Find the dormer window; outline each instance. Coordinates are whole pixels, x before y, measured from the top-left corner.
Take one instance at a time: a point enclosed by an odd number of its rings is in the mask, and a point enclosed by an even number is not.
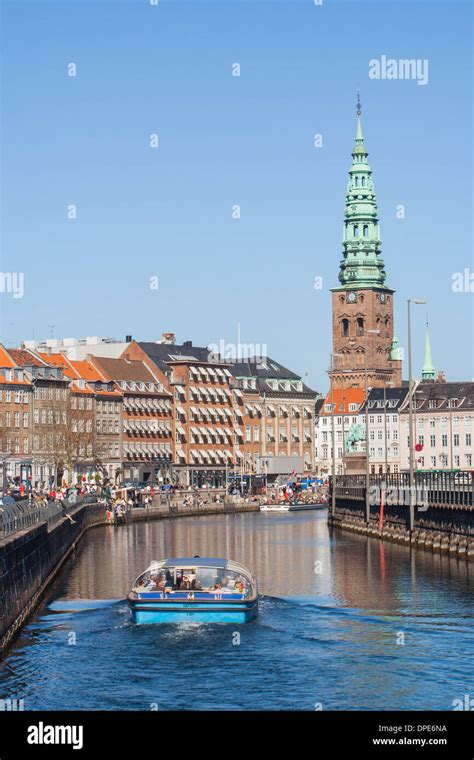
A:
[[[456,408],[458,404],[458,400],[457,398],[453,398],[448,400],[448,407],[451,408]]]

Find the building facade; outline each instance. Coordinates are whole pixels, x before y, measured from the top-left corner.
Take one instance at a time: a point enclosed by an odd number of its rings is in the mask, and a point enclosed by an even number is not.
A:
[[[89,361],[105,380],[115,383],[116,390],[122,395],[121,416],[121,449],[122,457],[121,480],[127,482],[153,484],[164,482],[172,477],[173,452],[172,397],[158,377],[141,361],[124,358],[114,358],[90,356]],[[109,402],[103,398],[102,403],[107,405],[102,407],[102,416],[109,410]]]
[[[474,471],[474,449],[473,445],[474,425],[474,382],[420,381],[415,384],[413,403],[413,422],[415,434],[415,451],[414,458],[416,470],[430,471],[449,470],[463,470]],[[401,410],[401,428],[400,432],[401,464],[402,470],[409,471],[409,400],[407,396]]]
[[[231,370],[235,381],[234,396],[236,423],[242,435],[236,438],[236,455],[239,462],[243,462],[244,473],[264,474],[274,469],[273,465],[280,466],[282,475],[286,471],[285,460],[292,463],[291,468],[296,470],[296,474],[309,475],[314,471],[314,416],[317,393],[305,385],[301,377],[270,357],[234,363]]]

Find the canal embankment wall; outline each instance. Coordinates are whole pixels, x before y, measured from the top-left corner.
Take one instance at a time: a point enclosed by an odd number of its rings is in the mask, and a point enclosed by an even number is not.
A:
[[[399,543],[429,551],[442,553],[470,561],[474,561],[474,508],[468,505],[456,504],[443,504],[429,505],[422,509],[415,509],[415,517],[412,531],[409,527],[409,507],[405,504],[388,504],[384,506],[382,524],[380,520],[380,504],[370,504],[370,520],[367,521],[365,497],[341,497],[337,496],[334,515],[329,504],[328,524],[335,528],[353,532],[387,541]]]
[[[104,506],[97,504],[79,503],[68,510],[69,517],[65,516],[51,528],[45,521],[5,537],[0,532],[0,655],[5,653],[22,627],[37,607],[49,586],[57,575],[88,529],[92,527],[106,525],[106,512]],[[184,505],[176,500],[163,503],[156,497],[149,507],[127,510],[126,522],[143,520],[176,519],[180,517],[255,511],[259,508],[257,503],[238,501]]]

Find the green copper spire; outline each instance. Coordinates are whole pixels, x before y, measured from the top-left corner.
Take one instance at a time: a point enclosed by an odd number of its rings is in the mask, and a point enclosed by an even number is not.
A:
[[[381,257],[381,245],[376,198],[372,178],[372,172],[368,163],[368,153],[364,144],[361,121],[361,103],[358,95],[357,106],[357,127],[355,144],[352,154],[352,164],[350,169],[346,200],[343,245],[343,258],[340,265],[339,279],[343,288],[366,287],[384,287],[386,276],[383,259]]]
[[[424,363],[422,370],[422,381],[435,381],[435,370],[433,365],[431,347],[429,331],[428,324],[428,320],[426,323],[425,354]]]

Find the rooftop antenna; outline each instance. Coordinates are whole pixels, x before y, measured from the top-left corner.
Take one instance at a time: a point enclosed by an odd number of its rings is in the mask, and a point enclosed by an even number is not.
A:
[[[48,325],[48,326],[50,330],[50,338],[53,338],[54,336],[54,329],[56,325],[54,324],[53,324]]]

